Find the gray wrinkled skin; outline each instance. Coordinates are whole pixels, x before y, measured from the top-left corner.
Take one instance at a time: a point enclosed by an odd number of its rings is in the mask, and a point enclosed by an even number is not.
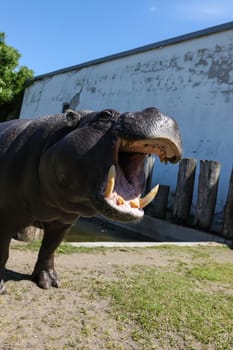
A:
[[[173,150],[165,160],[175,163],[181,158],[181,140],[178,127],[174,120],[164,115],[157,108],[149,108],[142,111],[121,114],[113,110],[106,110],[99,112],[86,111],[76,112],[71,111],[61,114],[48,116],[33,120],[14,120],[0,124],[0,160],[1,164],[0,177],[0,294],[6,293],[3,278],[3,272],[8,256],[10,239],[20,230],[31,225],[42,227],[44,231],[44,236],[32,277],[41,288],[58,287],[60,283],[54,268],[54,251],[61,242],[70,226],[81,216],[93,216],[97,213],[114,220],[129,222],[143,216],[143,209],[134,210],[110,205],[104,198],[104,194],[108,172],[113,163],[117,168],[116,192],[127,200],[138,197],[143,189],[144,179],[143,166],[146,152],[120,152],[119,147],[121,138],[129,141],[162,139],[173,145]]]

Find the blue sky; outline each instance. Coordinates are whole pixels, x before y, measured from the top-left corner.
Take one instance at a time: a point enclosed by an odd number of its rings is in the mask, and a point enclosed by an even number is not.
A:
[[[233,0],[65,0],[0,0],[0,31],[7,33],[6,43],[18,49],[22,56],[20,61],[20,65],[25,65],[34,70],[36,76],[52,71],[134,48],[227,22],[233,21]]]

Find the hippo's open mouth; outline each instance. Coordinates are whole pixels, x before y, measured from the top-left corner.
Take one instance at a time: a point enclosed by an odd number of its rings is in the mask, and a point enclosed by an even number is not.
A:
[[[105,203],[107,205],[108,217],[110,210],[113,214],[116,210],[120,220],[125,216],[126,221],[130,217],[135,220],[135,218],[141,218],[144,214],[143,208],[149,204],[155,197],[158,191],[159,186],[157,185],[147,194],[143,197],[141,197],[144,189],[145,178],[144,169],[145,159],[148,154],[154,154],[158,156],[161,162],[170,162],[175,163],[180,160],[180,153],[178,148],[171,140],[163,138],[137,140],[131,141],[120,138],[118,141],[114,150],[113,161],[108,173],[101,192]]]

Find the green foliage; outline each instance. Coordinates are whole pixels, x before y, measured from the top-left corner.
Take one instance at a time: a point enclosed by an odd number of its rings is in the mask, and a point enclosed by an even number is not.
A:
[[[19,66],[19,60],[21,56],[19,52],[14,48],[10,46],[5,43],[5,33],[0,32],[0,121],[3,121],[9,118],[18,116],[22,100],[24,90],[28,81],[33,78],[33,71],[29,69],[25,66]]]

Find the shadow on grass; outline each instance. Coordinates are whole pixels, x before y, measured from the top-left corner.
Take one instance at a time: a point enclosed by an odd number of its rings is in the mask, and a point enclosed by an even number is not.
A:
[[[16,281],[28,280],[33,281],[32,278],[32,276],[28,274],[23,274],[9,269],[5,269],[3,273],[3,278],[5,282],[12,281]]]

